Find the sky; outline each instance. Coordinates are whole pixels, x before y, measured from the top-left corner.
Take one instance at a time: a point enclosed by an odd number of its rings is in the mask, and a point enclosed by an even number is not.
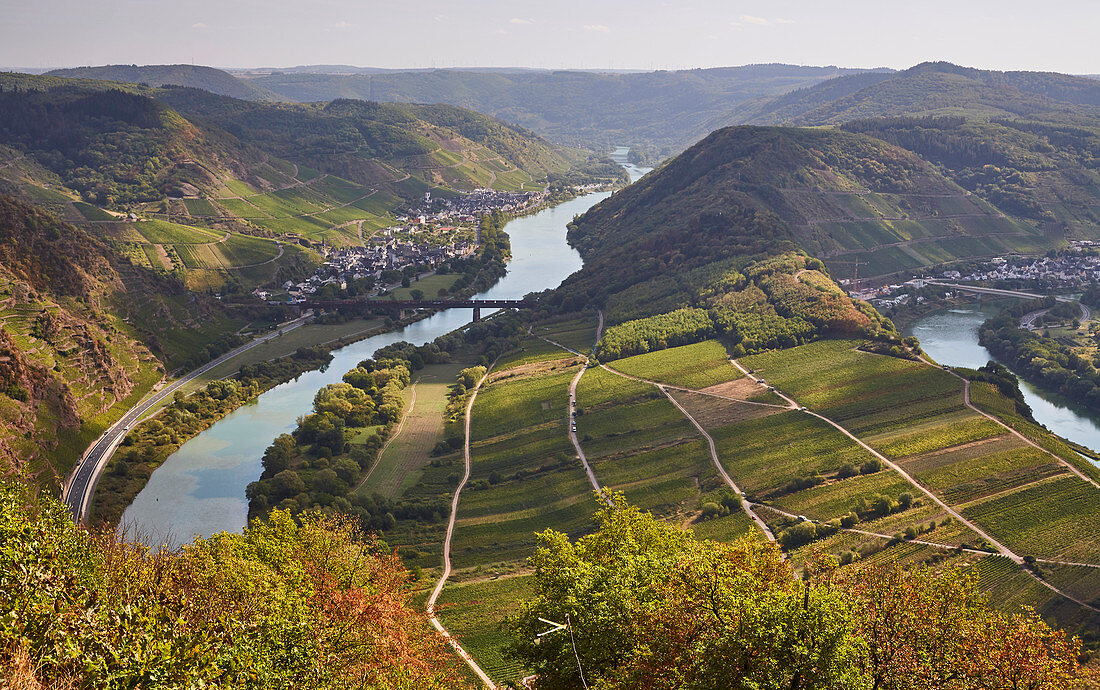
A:
[[[748,0],[390,0],[0,0],[0,66],[35,68],[90,65],[190,63],[232,68],[334,64],[394,68],[457,67],[518,67],[606,69],[677,69],[777,62],[797,64],[903,68],[928,60],[944,60],[978,68],[1047,70],[1074,73],[1100,73],[1100,52],[1094,48],[1100,24],[1100,3],[1095,0]]]

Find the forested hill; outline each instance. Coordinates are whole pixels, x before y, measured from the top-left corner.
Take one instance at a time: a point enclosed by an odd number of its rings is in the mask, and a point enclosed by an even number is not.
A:
[[[1100,118],[1100,82],[1090,78],[1044,72],[978,70],[943,62],[928,62],[891,74],[844,76],[786,94],[737,113],[726,123],[809,125],[835,124],[863,118],[932,115],[964,115],[988,119],[1002,117],[1063,121]]]
[[[578,289],[599,295],[616,319],[629,318],[654,307],[688,303],[720,262],[796,249],[823,259],[834,276],[850,275],[856,259],[861,261],[860,275],[867,276],[914,265],[929,265],[948,256],[998,253],[1012,246],[1039,246],[1044,240],[1039,230],[1006,216],[976,195],[967,193],[916,154],[870,136],[829,129],[735,127],[717,131],[642,180],[597,205],[575,222],[569,238],[585,257],[585,268],[571,281]]]
[[[277,95],[251,82],[239,79],[222,70],[204,66],[176,64],[172,65],[109,65],[51,70],[45,75],[68,78],[102,80],[154,86],[174,85],[198,88],[222,95],[249,100],[279,100]]]
[[[510,167],[524,171],[530,180],[543,180],[557,176],[566,176],[576,164],[588,160],[588,154],[553,145],[531,132],[478,113],[449,106],[412,105],[343,100],[312,104],[278,104],[249,102],[187,88],[169,88],[156,93],[156,98],[189,118],[212,124],[268,153],[364,184],[383,182],[388,173],[377,164],[422,178],[425,183],[461,187],[488,185],[493,178],[483,159],[499,157]]]
[[[566,176],[578,165],[588,165],[588,154],[555,146],[527,132],[485,116],[454,108],[399,106],[346,102],[306,105],[261,104],[182,87],[160,89],[107,82],[0,74],[0,141],[35,160],[62,178],[66,186],[98,203],[128,203],[213,192],[232,179],[241,179],[261,189],[280,186],[260,171],[273,155],[286,161],[285,167],[305,164],[325,173],[341,175],[358,184],[381,185],[415,177],[421,184],[403,185],[415,196],[431,185],[464,189],[494,184],[498,172],[504,188],[544,184],[551,175]]]
[[[601,148],[616,144],[648,147],[665,156],[683,149],[699,137],[692,135],[704,122],[752,99],[769,97],[857,71],[843,68],[767,64],[722,68],[634,73],[606,73],[582,71],[495,71],[437,70],[399,71],[358,74],[273,73],[247,80],[288,100],[306,102],[351,98],[379,101],[446,103],[489,114],[535,131],[553,141],[568,145]]]

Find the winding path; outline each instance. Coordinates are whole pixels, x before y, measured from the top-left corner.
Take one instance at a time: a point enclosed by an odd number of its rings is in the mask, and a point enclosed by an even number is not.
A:
[[[452,571],[451,556],[451,544],[455,526],[460,494],[471,474],[470,438],[471,434],[472,409],[478,393],[496,362],[494,361],[483,376],[477,383],[466,407],[464,427],[465,431],[464,454],[465,471],[462,479],[456,488],[452,501],[450,514],[444,543],[443,554],[444,569],[440,579],[427,600],[426,609],[431,625],[438,631],[488,688],[495,690],[497,686],[472,657],[446,629],[440,621],[435,610],[435,605]]]

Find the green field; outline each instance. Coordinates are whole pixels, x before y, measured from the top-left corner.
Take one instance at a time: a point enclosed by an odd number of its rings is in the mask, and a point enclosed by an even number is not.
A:
[[[590,517],[595,507],[589,483],[567,437],[568,384],[578,370],[577,366],[500,379],[483,386],[474,403],[471,432],[472,481],[463,492],[458,511],[452,549],[456,569],[519,561],[530,554],[534,546],[534,532],[550,527],[576,536],[591,528]]]
[[[728,426],[708,429],[716,443],[719,458],[736,483],[751,496],[762,496],[777,490],[792,480],[802,478],[815,471],[823,474],[836,471],[845,464],[859,465],[873,458],[868,452],[821,420],[797,411],[789,411]]]
[[[535,596],[534,583],[531,576],[523,575],[492,580],[463,583],[448,583],[437,602],[439,617],[449,632],[457,637],[464,647],[493,680],[499,683],[516,682],[531,672],[519,663],[505,656],[503,648],[511,639],[501,627],[508,615],[517,610],[521,601]]]
[[[1040,482],[965,507],[962,512],[1007,546],[1018,553],[1054,559],[1100,563],[1100,544],[1095,537],[1100,531],[1100,491],[1076,477],[1069,476]]]
[[[415,393],[415,404],[406,408],[405,417],[395,430],[388,445],[371,470],[368,478],[357,491],[366,497],[378,493],[389,498],[398,497],[403,489],[415,484],[423,467],[431,463],[431,450],[444,436],[444,413],[447,407],[449,386],[454,382],[460,370],[467,366],[462,363],[428,365],[413,374],[413,384],[403,391],[407,406]]]
[[[597,324],[594,316],[585,316],[569,320],[553,322],[537,326],[533,331],[533,334],[548,338],[567,347],[586,354],[593,348],[595,336],[595,331]]]
[[[617,360],[613,364],[614,369],[636,377],[684,387],[697,389],[742,378],[743,374],[730,362],[730,356],[723,344],[713,339],[704,342],[657,351]]]
[[[198,198],[184,198],[182,201],[189,215],[201,217],[219,217],[225,215],[213,203],[206,199]]]
[[[910,421],[907,415],[915,404],[927,403],[934,410],[942,410],[950,406],[961,406],[961,382],[946,372],[916,362],[858,351],[858,342],[843,340],[825,340],[789,349],[770,352],[743,358],[742,363],[806,406],[824,413],[848,426],[844,420],[874,414],[880,415],[850,430],[858,432],[870,430],[871,426],[888,427],[893,423],[903,425]],[[921,409],[918,416],[925,416],[926,410]]]
[[[408,300],[413,299],[411,292],[418,289],[423,293],[423,299],[436,299],[440,297],[439,290],[449,291],[459,276],[455,274],[446,274],[444,275],[433,275],[424,277],[418,280],[411,281],[409,288],[395,288],[391,293],[396,300]]]
[[[566,358],[572,358],[576,356],[542,339],[532,336],[527,336],[520,341],[519,348],[503,355],[498,362],[498,369],[502,370],[512,367],[543,361],[551,361]]]
[[[96,221],[118,221],[117,217],[103,210],[96,206],[83,202],[77,201],[71,203],[87,220]]]
[[[178,245],[189,244],[207,244],[219,241],[224,237],[224,233],[219,233],[195,227],[157,220],[146,220],[134,222],[133,226],[149,243]]]

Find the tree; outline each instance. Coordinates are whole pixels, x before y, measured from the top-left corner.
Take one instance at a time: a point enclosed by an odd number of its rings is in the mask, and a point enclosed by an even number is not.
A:
[[[421,301],[424,297],[424,291],[418,288],[410,290],[410,295],[412,299],[416,301]]]
[[[514,635],[510,651],[539,674],[538,687],[554,690],[581,686],[581,668],[589,688],[713,688],[795,690],[829,689],[890,690],[991,690],[995,689],[1065,690],[1078,672],[1079,641],[1051,629],[1031,611],[1012,615],[992,610],[977,592],[972,577],[960,571],[885,569],[869,566],[838,571],[832,557],[809,556],[798,578],[776,545],[748,537],[729,544],[705,541],[629,506],[621,494],[601,494],[608,504],[596,512],[597,531],[574,542],[552,529],[538,535],[538,551],[528,562],[534,567],[535,594],[507,623]],[[538,618],[569,623],[569,632],[535,639],[546,627]],[[858,554],[847,552],[845,562],[858,562]]]
[[[896,565],[888,569],[863,567],[837,579],[836,583],[856,604],[855,624],[864,644],[855,661],[874,689],[913,690],[924,688],[952,688],[982,690],[989,688],[1027,688],[1053,690],[1070,687],[1070,679],[1078,669],[1079,642],[1049,628],[1032,610],[1010,615],[989,608],[972,575],[957,569],[938,574],[928,568],[906,570]]]
[[[826,588],[797,581],[775,545],[745,539],[731,545],[697,541],[690,534],[629,506],[621,494],[605,495],[612,503],[596,512],[598,531],[571,544],[567,536],[549,529],[538,536],[539,549],[529,562],[535,567],[536,599],[526,603],[508,623],[515,634],[512,651],[539,672],[539,688],[574,688],[581,685],[572,640],[589,685],[603,687],[846,688],[855,641],[848,631],[846,604]],[[535,634],[546,627],[537,618],[564,621],[568,615],[573,635],[546,636],[534,645]]]
[[[27,497],[23,487],[0,482],[0,650],[0,664],[5,680],[21,679],[21,687],[91,687],[437,688],[462,687],[453,657],[442,638],[424,624],[424,614],[412,606],[408,572],[384,544],[362,534],[350,518],[309,513],[297,517],[276,510],[267,521],[254,521],[239,534],[223,533],[195,541],[183,549],[151,551],[107,533],[94,536],[76,527],[63,504],[47,496]]]

